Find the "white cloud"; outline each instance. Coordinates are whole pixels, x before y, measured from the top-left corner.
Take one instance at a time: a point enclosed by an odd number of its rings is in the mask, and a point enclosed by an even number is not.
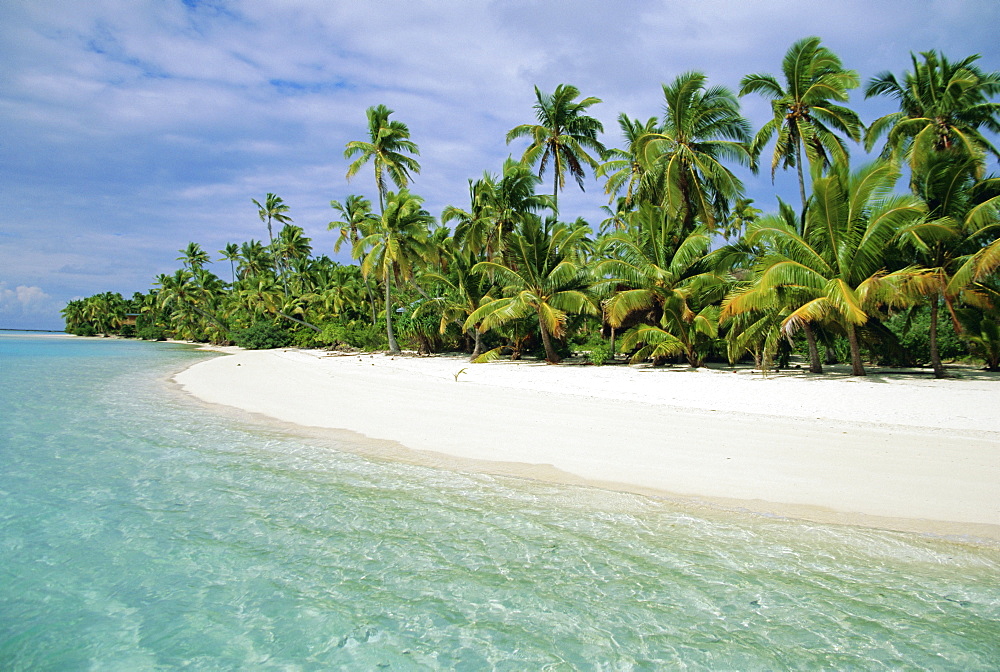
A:
[[[20,285],[11,289],[6,282],[0,280],[0,313],[18,315],[35,315],[44,314],[52,308],[52,298],[41,287]]]

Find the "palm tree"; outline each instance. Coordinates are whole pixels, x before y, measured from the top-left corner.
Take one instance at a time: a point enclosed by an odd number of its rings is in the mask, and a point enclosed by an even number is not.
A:
[[[572,229],[562,224],[544,225],[537,218],[521,225],[518,231],[511,234],[507,252],[502,262],[482,261],[472,268],[473,273],[485,273],[502,287],[502,297],[483,304],[466,319],[465,329],[477,327],[483,332],[516,320],[535,317],[547,359],[552,365],[560,362],[551,339],[563,337],[568,316],[572,314],[599,314],[599,310],[590,295],[591,276],[579,262],[576,249],[588,231],[581,228]]]
[[[254,204],[258,207],[258,213],[261,221],[266,223],[269,236],[269,241],[272,246],[274,240],[272,226],[272,222],[277,222],[283,224],[289,223],[293,220],[286,213],[290,210],[289,206],[285,204],[281,198],[272,193],[267,193],[264,204],[262,204],[255,199],[251,199]]]
[[[577,102],[580,92],[575,86],[560,84],[551,95],[542,93],[536,85],[535,92],[537,101],[534,107],[538,124],[521,124],[508,131],[506,138],[508,144],[516,138],[527,137],[532,141],[522,156],[521,162],[529,166],[538,165],[538,177],[542,178],[550,160],[553,165],[553,208],[558,209],[558,192],[565,187],[565,180],[567,171],[583,191],[584,163],[596,170],[599,164],[586,150],[594,151],[601,157],[606,150],[596,136],[604,130],[600,121],[586,114],[587,108],[603,101],[594,97],[588,97]]]
[[[188,334],[193,335],[197,320],[193,319],[192,314],[204,319],[216,326],[223,335],[229,332],[228,326],[215,314],[215,306],[222,293],[221,281],[217,282],[217,278],[204,268],[194,272],[184,269],[178,269],[172,277],[161,273],[156,279],[155,284],[159,286],[157,297],[158,308],[162,310],[172,309],[173,320]]]
[[[469,248],[476,253],[483,251],[491,258],[503,252],[507,236],[521,224],[542,210],[556,208],[550,196],[536,194],[535,189],[540,179],[524,164],[509,158],[504,163],[501,176],[487,173],[479,180],[470,184],[471,211],[467,212],[453,206],[446,208],[442,214],[442,223],[458,220],[454,235],[458,245]]]
[[[224,261],[229,260],[231,264],[231,270],[232,284],[235,284],[236,280],[236,275],[235,264],[240,258],[240,247],[235,243],[228,243],[224,249],[218,251],[222,256],[220,260]]]
[[[352,250],[352,257],[356,259],[363,257],[366,250],[357,249],[357,242],[372,233],[378,225],[379,218],[372,213],[370,200],[359,195],[349,195],[343,204],[335,200],[330,201],[331,207],[340,214],[340,220],[328,222],[328,230],[336,230],[339,226],[339,235],[334,244],[334,252],[338,252],[345,242],[349,242]],[[367,278],[362,278],[370,309],[371,323],[375,324],[377,319],[374,296]]]
[[[980,160],[976,176],[982,178],[982,157],[986,151],[1000,158],[998,151],[979,129],[983,128],[994,133],[1000,132],[1000,104],[989,102],[989,98],[1000,92],[1000,72],[983,72],[974,64],[980,55],[970,56],[954,64],[936,51],[922,52],[923,63],[911,54],[913,70],[904,74],[902,83],[890,72],[880,73],[870,80],[865,89],[866,98],[881,95],[890,96],[898,101],[901,110],[882,117],[872,123],[865,136],[865,147],[869,152],[881,136],[888,135],[882,156],[907,157],[915,178],[924,169],[928,156],[934,153],[951,151]]]
[[[267,224],[270,245],[277,274],[281,278],[287,295],[287,284],[285,280],[285,275],[280,255],[277,254],[274,248],[275,244],[272,227],[272,222],[278,222],[286,225],[293,221],[286,213],[290,209],[281,198],[272,193],[267,193],[264,205],[252,198],[252,202],[257,206],[260,219]]]
[[[208,253],[204,251],[198,243],[193,242],[189,242],[186,248],[178,251],[182,253],[182,256],[176,259],[183,262],[185,267],[193,271],[198,269],[211,260]]]
[[[605,190],[613,202],[616,195],[625,188],[624,205],[629,208],[649,167],[642,162],[639,150],[641,138],[646,135],[659,132],[657,117],[651,117],[643,123],[636,119],[632,119],[623,113],[618,116],[618,123],[626,143],[626,149],[610,149],[605,152],[606,160],[595,171],[595,176],[607,178]]]
[[[439,332],[443,335],[450,324],[456,323],[473,338],[473,349],[469,361],[475,361],[482,353],[482,333],[479,329],[479,323],[466,328],[466,320],[484,304],[493,300],[492,292],[495,286],[486,273],[477,273],[472,270],[478,262],[485,261],[484,252],[474,250],[470,247],[459,245],[455,238],[450,238],[444,245],[447,262],[447,271],[437,272],[433,271],[423,274],[422,279],[441,285],[442,295],[423,302],[414,314],[414,318],[430,309],[435,308],[440,312]]]
[[[251,277],[255,277],[261,275],[272,268],[272,261],[269,249],[259,241],[252,239],[243,243],[240,248],[240,264],[238,268],[238,274],[241,280]]]
[[[750,154],[747,147],[750,137],[750,125],[739,113],[739,105],[733,93],[724,87],[706,87],[706,75],[696,72],[689,72],[678,76],[670,85],[663,85],[665,112],[660,131],[642,135],[637,141],[640,163],[649,167],[640,191],[644,199],[667,206],[672,217],[680,221],[685,234],[693,232],[699,219],[712,231],[718,221],[725,218],[729,202],[743,195],[743,184],[723,163],[723,158],[743,164],[750,163]]]
[[[407,187],[410,180],[410,173],[420,173],[419,162],[406,154],[420,155],[417,145],[411,141],[409,129],[403,122],[388,120],[393,111],[381,104],[367,109],[366,113],[368,121],[368,141],[348,141],[344,154],[346,160],[358,156],[348,167],[346,178],[351,179],[369,161],[373,161],[376,186],[379,196],[380,212],[385,210],[385,198],[387,189],[386,174],[399,189]]]
[[[927,204],[929,217],[901,231],[900,238],[905,245],[915,251],[917,260],[928,269],[934,281],[926,285],[931,316],[929,336],[931,362],[936,378],[943,378],[946,374],[938,350],[938,311],[942,302],[948,311],[957,333],[961,334],[962,328],[955,305],[963,301],[986,309],[989,302],[977,282],[968,278],[967,259],[982,248],[982,241],[996,238],[1000,227],[998,212],[1000,205],[1000,178],[977,182],[974,177],[980,161],[975,155],[962,158],[946,152],[935,152],[926,157],[912,184],[913,189]]]
[[[769,216],[753,222],[746,236],[747,244],[764,244],[766,251],[758,263],[756,282],[750,289],[728,298],[723,307],[722,319],[743,312],[765,310],[783,304],[790,310],[780,325],[787,335],[805,324],[832,320],[846,331],[851,350],[852,372],[860,377],[866,374],[861,360],[857,328],[869,320],[869,311],[880,305],[901,306],[912,304],[925,290],[930,278],[924,269],[909,267],[889,273],[885,272],[885,257],[899,231],[926,217],[925,205],[917,197],[893,195],[892,189],[900,174],[891,163],[876,162],[851,175],[843,164],[832,165],[828,175],[814,179],[813,194],[801,234],[789,218]]]
[[[328,223],[328,230],[339,230],[339,235],[334,244],[334,252],[338,252],[346,241],[353,247],[359,239],[369,234],[378,221],[378,217],[372,213],[370,200],[360,195],[348,195],[343,204],[335,200],[330,200],[330,205],[339,215],[340,219]]]
[[[706,231],[696,231],[678,241],[679,226],[668,216],[665,207],[645,204],[635,213],[632,229],[610,235],[601,243],[609,257],[596,265],[595,274],[616,291],[604,303],[604,310],[609,324],[614,328],[631,325],[621,345],[628,350],[643,344],[633,358],[635,362],[651,357],[658,362],[671,355],[682,353],[692,367],[701,366],[706,338],[715,338],[717,330],[717,307],[712,306],[722,295],[722,278],[702,266],[702,262],[709,249],[711,238]]]
[[[395,337],[392,318],[393,308],[391,293],[394,281],[412,279],[416,262],[426,253],[426,242],[429,224],[434,221],[430,214],[422,208],[423,199],[402,188],[399,192],[389,192],[386,196],[386,206],[376,228],[372,233],[357,241],[354,250],[359,251],[367,250],[363,257],[361,268],[362,274],[366,277],[374,271],[385,284],[385,312],[389,351],[398,355],[400,349]]]
[[[782,66],[785,83],[784,88],[771,74],[749,74],[741,80],[740,97],[752,93],[760,93],[771,100],[773,116],[754,136],[751,150],[756,160],[769,140],[776,136],[771,168],[772,180],[779,163],[784,168],[795,167],[797,171],[803,212],[807,206],[802,150],[812,165],[823,168],[835,161],[847,163],[848,151],[840,134],[858,142],[863,127],[858,114],[835,103],[848,101],[848,91],[860,85],[857,71],[844,69],[840,60],[832,51],[821,45],[819,37],[808,37],[794,43],[786,53]]]
[[[298,226],[286,224],[280,231],[274,247],[274,253],[281,261],[281,265],[285,268],[290,268],[295,264],[308,258],[312,251],[311,239],[305,236],[303,228]]]

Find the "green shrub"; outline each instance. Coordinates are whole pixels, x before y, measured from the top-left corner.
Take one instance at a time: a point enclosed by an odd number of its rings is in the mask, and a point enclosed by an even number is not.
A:
[[[920,307],[894,315],[885,321],[885,326],[897,336],[900,346],[909,356],[913,364],[924,365],[930,361],[930,309],[926,305]],[[966,345],[957,337],[947,311],[943,307],[939,312],[937,329],[939,354],[942,360],[952,360],[967,357],[969,353]]]
[[[154,325],[146,325],[144,326],[138,326],[135,333],[136,337],[142,340],[155,341],[165,340],[166,336],[166,331],[162,326]]]
[[[258,322],[245,329],[235,331],[232,335],[236,345],[247,350],[270,349],[289,346],[291,342],[290,333],[267,322]]]
[[[326,324],[317,340],[324,345],[334,348],[355,348],[367,351],[384,350],[388,348],[386,326],[384,321],[380,320],[374,325],[368,322],[352,320],[348,322]]]
[[[304,328],[292,333],[290,341],[291,345],[298,348],[314,348],[321,347],[326,344],[321,338],[321,334],[311,329]]]
[[[588,356],[589,361],[595,365],[602,365],[612,360],[613,355],[609,342],[603,342],[591,346]]]
[[[610,341],[603,339],[599,333],[591,333],[586,341],[580,342],[581,338],[573,339],[576,349],[587,353],[587,357],[590,363],[596,365],[602,365],[613,359],[613,350],[612,352]]]

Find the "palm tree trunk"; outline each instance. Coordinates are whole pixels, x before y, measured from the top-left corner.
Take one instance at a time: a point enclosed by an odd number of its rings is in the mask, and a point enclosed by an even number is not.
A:
[[[616,330],[614,326],[610,326],[610,352],[611,350],[610,358],[613,363],[615,359],[616,349]]]
[[[377,315],[374,294],[369,283],[367,278],[363,278],[363,282],[370,307],[372,325],[377,324]]]
[[[823,370],[815,334],[810,324],[804,322],[803,329],[807,342],[809,357],[809,372],[816,374],[822,374]]]
[[[800,194],[802,205],[802,209],[799,220],[799,234],[803,234],[805,216],[808,205],[804,183],[804,177],[802,157],[801,139],[796,139],[797,169]]]
[[[481,337],[482,335],[478,328],[474,328],[473,330],[474,336],[474,348],[470,358],[470,362],[474,362],[482,353],[482,346]]]
[[[558,162],[554,167],[554,184],[553,201],[554,213],[558,218],[558,191],[559,181]]]
[[[938,315],[939,311],[938,296],[936,295],[932,297],[930,304],[930,321],[929,336],[930,358],[935,378],[941,379],[946,377],[946,373],[940,358],[938,343]]]
[[[387,329],[387,335],[389,350],[391,354],[398,354],[401,352],[395,337],[393,329],[392,318],[391,288],[394,266],[391,262],[385,278],[385,310]]]
[[[863,365],[860,354],[860,347],[856,331],[856,327],[852,324],[847,325],[848,338],[850,345],[852,370],[852,374],[856,376],[866,376],[866,372]]]
[[[277,314],[282,317],[302,325],[315,331],[318,333],[322,333],[322,330],[316,326],[303,320],[294,317],[283,312],[279,310]]]
[[[556,364],[560,363],[561,359],[554,349],[552,345],[550,336],[545,326],[540,313],[539,314],[539,325],[543,344],[546,355],[546,361],[551,364]]]

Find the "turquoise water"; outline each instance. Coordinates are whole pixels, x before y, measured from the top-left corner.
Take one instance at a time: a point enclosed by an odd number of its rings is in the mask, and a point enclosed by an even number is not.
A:
[[[923,669],[986,670],[1000,667],[1000,554],[997,550],[913,535],[767,519],[693,515],[664,502],[636,496],[374,461],[263,426],[244,424],[200,406],[163,384],[171,372],[208,355],[178,345],[4,335],[0,339],[0,670],[302,669],[622,670],[687,669]]]

